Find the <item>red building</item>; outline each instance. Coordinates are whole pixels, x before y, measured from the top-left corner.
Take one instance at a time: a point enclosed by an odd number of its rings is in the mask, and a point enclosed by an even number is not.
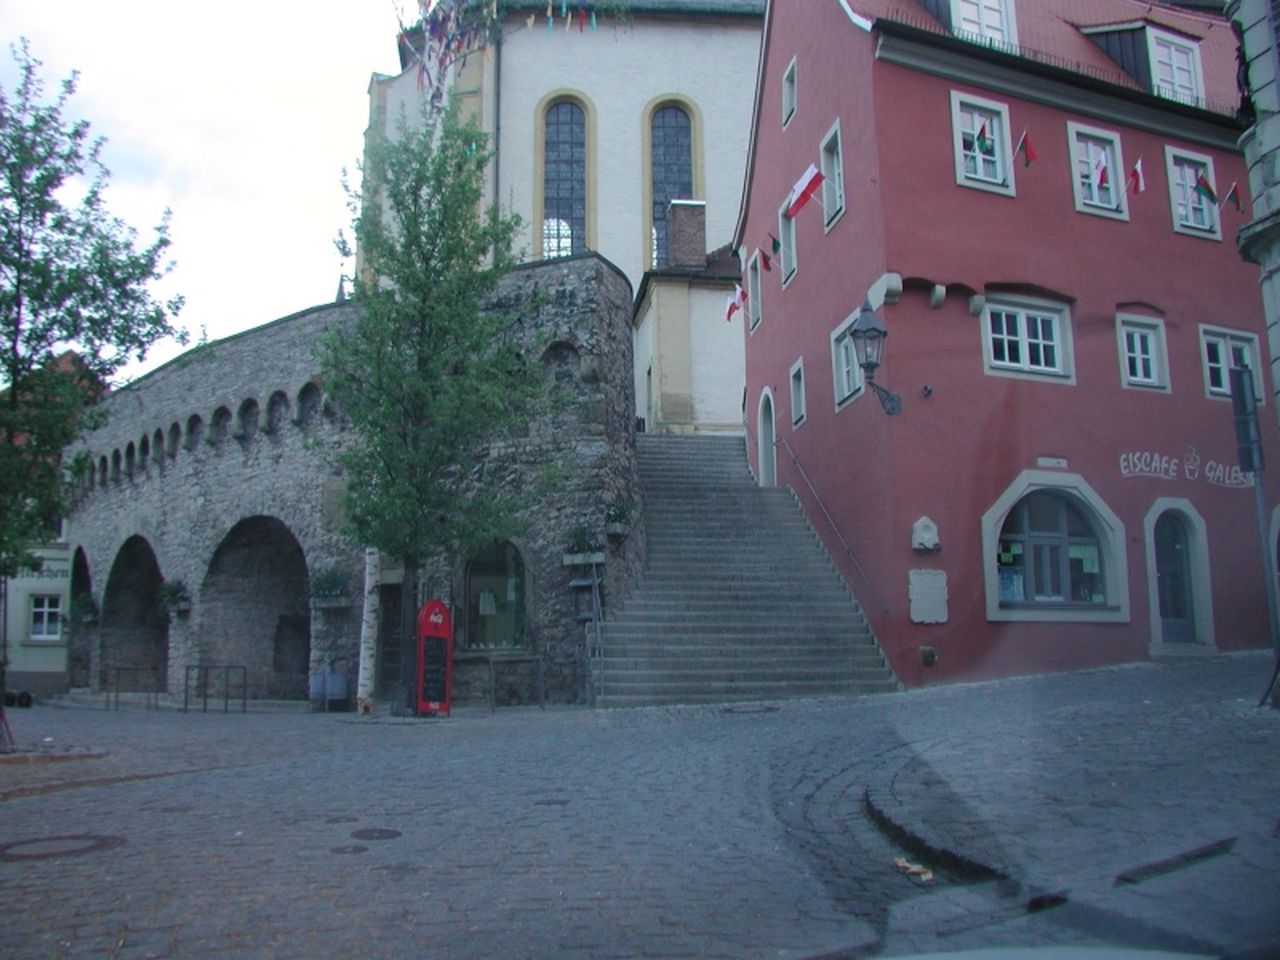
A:
[[[744,201],[735,235],[747,293],[745,414],[750,460],[760,482],[791,485],[859,600],[899,678],[908,685],[1266,645],[1268,614],[1253,477],[1238,467],[1228,370],[1248,366],[1260,405],[1272,404],[1257,270],[1240,259],[1233,242],[1248,184],[1238,139],[1235,37],[1222,17],[1131,0],[772,0],[767,11]],[[854,357],[851,327],[867,301],[888,332],[885,359],[870,388]],[[1264,414],[1266,503],[1276,499],[1280,446]],[[876,387],[900,395],[900,412],[887,416]],[[802,186],[811,164],[823,177],[807,204]],[[1280,519],[1269,505],[1269,544],[1274,555]]]

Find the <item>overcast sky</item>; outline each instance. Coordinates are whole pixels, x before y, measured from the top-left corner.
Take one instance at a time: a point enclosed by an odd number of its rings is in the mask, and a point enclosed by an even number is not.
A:
[[[343,167],[354,173],[368,116],[367,88],[372,72],[396,73],[397,12],[415,10],[417,4],[400,0],[219,0],[215,3],[145,0],[0,0],[0,26],[6,45],[0,53],[0,80],[7,91],[15,86],[16,70],[8,46],[25,35],[51,95],[72,68],[81,71],[71,113],[90,121],[93,133],[108,138],[103,160],[113,175],[106,201],[111,212],[132,224],[147,243],[165,208],[171,209],[174,270],[159,293],[181,293],[187,300],[179,321],[197,339],[202,329],[216,339],[334,299],[344,266],[332,241],[350,221],[340,183]],[[177,354],[181,349],[168,344],[150,352],[146,364],[129,368],[134,376]]]

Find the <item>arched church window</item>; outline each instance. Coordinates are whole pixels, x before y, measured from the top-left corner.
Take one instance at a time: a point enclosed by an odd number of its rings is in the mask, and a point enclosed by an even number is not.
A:
[[[547,110],[544,119],[543,218],[542,257],[546,259],[581,253],[586,250],[587,201],[586,164],[586,116],[582,106],[570,99],[553,103]]]
[[[668,228],[667,217],[671,200],[693,198],[692,128],[689,115],[681,106],[667,105],[655,110],[650,121],[650,156],[652,209],[651,254],[653,266],[657,268],[665,264],[668,258]]]

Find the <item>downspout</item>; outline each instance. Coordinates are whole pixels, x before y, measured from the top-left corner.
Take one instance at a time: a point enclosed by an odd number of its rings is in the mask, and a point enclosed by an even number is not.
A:
[[[493,204],[500,209],[500,198],[499,194],[501,149],[500,145],[501,131],[501,89],[502,37],[501,32],[495,41],[494,96],[493,171]]]

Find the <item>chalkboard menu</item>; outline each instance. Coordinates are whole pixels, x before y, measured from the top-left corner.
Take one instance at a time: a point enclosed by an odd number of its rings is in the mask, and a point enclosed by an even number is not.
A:
[[[448,646],[447,637],[423,637],[421,666],[422,670],[420,699],[427,702],[444,703],[448,698]]]

